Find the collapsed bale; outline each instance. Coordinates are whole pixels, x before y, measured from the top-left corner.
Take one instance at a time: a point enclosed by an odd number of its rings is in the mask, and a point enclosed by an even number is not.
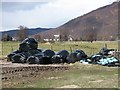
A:
[[[103,58],[103,56],[98,54],[94,55],[93,54],[90,58],[92,63],[96,64],[99,60]]]
[[[97,63],[97,64],[105,66],[107,65],[114,64],[115,66],[115,63],[119,63],[119,59],[118,61],[115,57],[103,57],[105,58],[101,58]]]
[[[107,56],[111,54],[108,52],[112,52],[110,51],[114,52],[116,50],[112,49],[102,48],[99,53],[101,55]]]
[[[104,66],[120,66],[120,63],[118,59],[114,57],[114,51],[115,53],[114,49],[112,49],[102,48],[100,52],[97,54],[93,55],[87,59],[83,59],[79,61],[82,63],[89,64],[96,64]]]

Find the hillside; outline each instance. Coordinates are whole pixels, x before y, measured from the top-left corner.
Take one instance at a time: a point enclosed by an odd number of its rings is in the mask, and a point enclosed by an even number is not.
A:
[[[41,37],[46,38],[54,38],[53,36],[56,34],[58,34],[62,36],[67,36],[71,35],[71,37],[75,40],[88,40],[92,39],[97,40],[115,40],[117,38],[118,28],[118,2],[115,2],[110,5],[105,6],[97,9],[91,12],[84,15],[71,20],[63,25],[52,30],[43,32],[39,34]]]
[[[42,32],[50,30],[52,28],[29,28],[27,31],[28,35],[32,35]],[[1,32],[0,33],[5,34],[6,33],[11,36],[14,37],[18,31],[19,30],[10,30]]]

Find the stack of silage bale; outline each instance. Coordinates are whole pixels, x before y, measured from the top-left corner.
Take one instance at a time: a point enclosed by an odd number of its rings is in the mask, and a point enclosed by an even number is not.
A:
[[[37,64],[41,64],[39,63],[43,64],[50,63],[50,61],[46,61],[46,59],[49,60],[49,58],[50,58],[55,54],[54,51],[50,50],[45,50],[43,51],[42,49],[38,49],[38,42],[33,38],[26,38],[25,40],[20,43],[19,48],[19,49],[11,53],[7,56],[9,61],[12,61],[14,63],[22,63]],[[52,55],[47,54],[49,53]]]
[[[12,61],[14,63],[20,63],[37,64],[52,64],[69,63],[74,63],[80,61],[81,63],[88,64],[97,64],[105,66],[112,66],[116,65],[119,66],[120,64],[119,60],[115,57],[114,56],[114,49],[112,49],[102,48],[99,53],[96,54],[89,57],[87,55],[83,50],[78,50],[78,49],[73,52],[70,53],[69,51],[65,50],[60,50],[60,51],[56,53],[52,50],[48,49],[45,50],[41,49],[38,48],[38,42],[33,38],[27,38],[21,42],[19,46],[19,49],[11,53],[7,56],[9,61]]]

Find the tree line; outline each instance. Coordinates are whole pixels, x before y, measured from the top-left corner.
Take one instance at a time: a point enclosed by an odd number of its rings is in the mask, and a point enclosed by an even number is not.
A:
[[[24,26],[20,26],[19,25],[18,30],[14,37],[10,36],[9,34],[5,33],[2,34],[2,39],[0,40],[5,41],[11,41],[16,40],[17,41],[21,41],[28,37],[28,28]]]
[[[83,36],[79,36],[75,39],[71,34],[70,36],[69,30],[61,30],[59,33],[59,41],[69,41],[71,37],[73,41],[87,41],[92,42],[97,40],[98,39],[97,34],[97,29],[95,26],[93,27],[89,27],[90,30],[86,29],[85,31],[87,32],[83,33]],[[19,25],[18,30],[14,37],[11,37],[9,34],[5,33],[2,34],[2,39],[0,40],[5,41],[22,41],[26,38],[30,36],[29,35],[28,28],[24,26],[20,26]],[[32,36],[38,41],[42,41],[40,42],[44,41],[44,38],[43,38],[38,34]],[[112,41],[116,40],[114,38],[114,37],[111,36],[109,40]],[[51,36],[49,35],[47,35],[47,36],[49,40]],[[105,36],[103,37],[104,39],[102,40],[107,40],[109,39],[105,39]],[[54,41],[54,38],[51,39]],[[92,26],[93,26],[93,25],[89,25]]]

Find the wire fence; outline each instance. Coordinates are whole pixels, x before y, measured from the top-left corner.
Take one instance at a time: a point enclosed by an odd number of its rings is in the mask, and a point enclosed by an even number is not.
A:
[[[105,42],[107,43],[101,42],[96,42],[92,43],[86,42],[61,42],[51,43],[47,42],[49,43],[38,43],[38,48],[40,48],[44,50],[45,49],[50,49],[56,52],[60,51],[61,50],[68,50],[69,52],[73,52],[77,49],[82,50],[89,56],[99,53],[100,49],[104,47],[111,48],[115,49],[115,57],[120,58],[120,52],[118,48],[118,44],[115,42]],[[1,46],[3,47],[0,49],[1,51],[1,55],[0,57],[7,57],[8,54],[14,51],[19,49],[19,46],[20,42],[2,42]]]

